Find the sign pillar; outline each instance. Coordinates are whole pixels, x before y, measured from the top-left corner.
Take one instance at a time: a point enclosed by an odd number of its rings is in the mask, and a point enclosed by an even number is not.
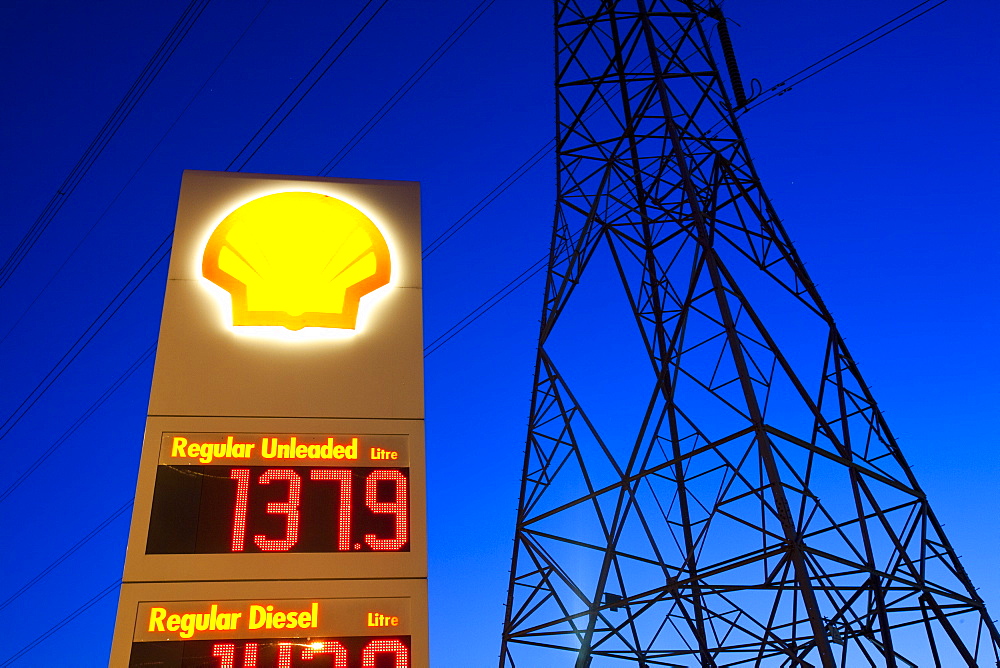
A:
[[[110,665],[239,668],[311,666],[315,656],[342,668],[424,668],[428,667],[423,382],[419,196],[417,183],[288,177],[189,171],[183,177],[136,495]]]

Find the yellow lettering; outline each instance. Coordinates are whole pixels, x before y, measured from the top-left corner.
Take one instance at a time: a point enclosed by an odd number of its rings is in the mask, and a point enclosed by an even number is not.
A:
[[[180,636],[186,639],[191,638],[194,634],[196,618],[196,615],[192,614],[181,615],[180,622],[181,631]]]
[[[252,605],[250,608],[250,618],[248,628],[252,630],[254,629],[258,629],[264,626],[266,618],[266,611],[264,607],[259,605]]]
[[[399,626],[399,618],[395,616],[390,616],[379,613],[367,612],[366,626],[374,627]]]
[[[185,453],[184,450],[188,442],[186,438],[182,437],[174,437],[172,442],[171,457],[185,457]]]
[[[356,460],[358,457],[358,438],[352,438],[351,446],[346,446],[346,459]]]
[[[210,609],[204,612],[168,614],[168,610],[163,607],[151,607],[148,628],[149,632],[179,632],[180,638],[189,639],[199,635],[199,632],[223,630],[221,631],[235,630],[243,613],[236,613],[219,612],[219,604],[211,604]]]
[[[269,459],[276,457],[277,439],[264,437],[262,440],[262,456]]]
[[[286,614],[281,612],[274,612],[272,619],[272,628],[276,628],[280,629],[285,628]]]
[[[219,630],[233,630],[236,628],[238,620],[242,615],[242,613],[223,613],[217,616],[216,627]]]
[[[166,615],[166,608],[153,607],[150,611],[150,618],[148,632],[164,632],[164,628],[163,621]]]
[[[213,449],[217,449],[222,444],[214,443],[202,443],[201,448],[201,456],[198,460],[204,464],[209,464],[213,459]]]

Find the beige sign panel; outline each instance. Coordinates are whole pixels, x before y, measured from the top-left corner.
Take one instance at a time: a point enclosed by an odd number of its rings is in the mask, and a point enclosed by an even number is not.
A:
[[[417,183],[188,171],[183,174],[111,665],[274,665],[325,653],[369,665],[380,652],[403,666],[426,665],[426,558],[421,252]],[[283,639],[308,637],[320,644],[289,643]]]

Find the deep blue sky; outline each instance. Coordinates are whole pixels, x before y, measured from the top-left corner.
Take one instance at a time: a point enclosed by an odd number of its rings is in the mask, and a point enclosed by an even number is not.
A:
[[[1000,607],[997,435],[999,303],[994,289],[1000,258],[997,218],[998,5],[988,0],[953,0],[743,117],[742,125],[764,183],[948,534],[995,617]],[[214,0],[6,287],[0,289],[0,421],[13,413],[171,228],[181,169],[224,169],[362,3],[272,1],[183,115],[186,106],[264,3],[260,0]],[[438,667],[494,665],[503,611],[541,294],[538,276],[427,359],[427,393],[432,659]],[[481,19],[334,171],[333,176],[421,181],[425,242],[435,238],[553,136],[551,6],[535,0],[497,0]],[[3,102],[1,258],[5,258],[40,213],[187,4],[177,0],[154,3],[16,0],[5,2],[0,31]],[[148,363],[0,506],[2,602],[132,496],[151,371]],[[246,172],[316,174],[471,10],[473,2],[390,2],[249,163]],[[547,158],[426,261],[425,269],[425,341],[430,342],[546,252],[553,207],[553,162]],[[156,339],[165,270],[162,265],[4,439],[0,489],[6,489]],[[743,77],[772,85],[912,6],[912,0],[729,1],[726,6]],[[0,614],[1,663],[121,575],[128,516],[119,519]],[[49,666],[70,646],[77,666],[98,666],[107,660],[117,596],[108,596],[14,665]],[[60,273],[54,274],[96,221],[97,226]],[[12,328],[52,276],[52,284]]]

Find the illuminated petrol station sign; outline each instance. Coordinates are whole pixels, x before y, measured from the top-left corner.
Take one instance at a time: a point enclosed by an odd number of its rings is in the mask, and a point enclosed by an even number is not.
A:
[[[418,187],[415,183],[184,172],[110,666],[180,668],[286,668],[316,666],[343,668],[424,668],[428,667],[422,329]]]

